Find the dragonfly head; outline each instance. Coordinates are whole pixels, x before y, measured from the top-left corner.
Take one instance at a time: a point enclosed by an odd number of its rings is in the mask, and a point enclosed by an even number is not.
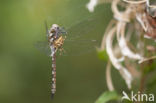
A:
[[[59,35],[66,35],[67,34],[66,30],[62,27],[58,26],[60,25],[54,24],[53,24],[49,31],[49,34],[50,38],[55,38],[55,39],[59,37],[61,36]]]
[[[57,38],[59,35],[59,26],[57,24],[53,24],[49,31],[49,33],[48,33],[50,37],[52,37]]]
[[[59,25],[55,24],[54,23],[50,29],[50,32],[53,33],[59,31]]]

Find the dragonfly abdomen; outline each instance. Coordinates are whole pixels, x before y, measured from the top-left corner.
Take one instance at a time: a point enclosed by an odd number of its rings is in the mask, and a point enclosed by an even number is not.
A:
[[[52,97],[53,97],[56,91],[56,56],[54,52],[54,55],[52,57],[52,79],[51,92]]]

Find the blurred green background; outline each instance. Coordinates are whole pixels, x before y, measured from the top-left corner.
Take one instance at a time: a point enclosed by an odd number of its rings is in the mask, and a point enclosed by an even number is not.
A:
[[[104,32],[107,25],[112,17],[112,14],[110,8],[110,4],[104,4],[97,6],[94,13],[89,13],[85,6],[90,1],[86,0],[1,0],[0,3],[0,103],[94,103],[95,101],[103,91],[107,90],[105,79],[105,69],[106,63],[98,59],[96,51],[94,51],[77,56],[59,56],[57,60],[57,91],[54,99],[52,101],[50,97],[51,77],[51,58],[42,53],[35,48],[34,45],[38,40],[43,40],[45,35],[45,28],[44,21],[46,20],[48,23],[48,28],[52,23],[57,23],[65,27],[69,27],[73,24],[83,20],[93,15],[98,13],[97,18],[96,28],[92,34],[97,36],[98,41],[101,41]],[[114,84],[118,87],[122,88],[125,87],[124,81],[120,77]],[[114,78],[118,78],[119,74],[113,69],[114,74]],[[124,84],[122,85],[119,84],[120,80]],[[88,31],[93,28],[90,28],[85,31]],[[82,28],[78,28],[80,32]]]

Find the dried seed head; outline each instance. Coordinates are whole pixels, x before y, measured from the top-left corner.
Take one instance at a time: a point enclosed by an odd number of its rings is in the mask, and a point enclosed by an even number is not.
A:
[[[156,1],[154,0],[147,0],[146,7],[147,5],[146,9],[147,13],[151,16],[156,18]]]
[[[86,8],[91,12],[94,12],[95,7],[99,4],[104,3],[109,3],[113,1],[111,0],[90,0],[88,4],[87,2]]]
[[[155,30],[156,26],[156,18],[154,18],[147,13],[146,14],[147,24],[148,28],[146,34],[144,35],[146,35],[153,39],[156,39],[156,28]]]

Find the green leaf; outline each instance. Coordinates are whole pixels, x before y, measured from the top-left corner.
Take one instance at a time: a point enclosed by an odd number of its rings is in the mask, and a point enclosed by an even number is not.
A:
[[[106,103],[111,100],[118,100],[119,98],[118,94],[114,91],[109,91],[105,92],[97,99],[95,103]]]
[[[96,50],[98,51],[98,55],[99,59],[106,61],[108,61],[109,58],[107,54],[106,50]]]
[[[125,100],[122,101],[122,103],[133,103],[133,101],[130,101],[125,99]]]

